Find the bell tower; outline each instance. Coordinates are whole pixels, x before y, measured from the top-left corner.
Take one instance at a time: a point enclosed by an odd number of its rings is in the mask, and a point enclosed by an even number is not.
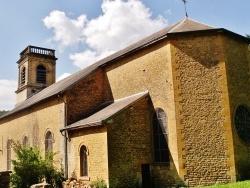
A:
[[[17,62],[19,71],[18,72],[18,88],[16,92],[17,96],[16,107],[28,98],[37,93],[51,84],[55,83],[55,69],[57,57],[56,59],[55,54],[55,50],[38,47],[32,46],[27,46],[20,54],[20,58]]]

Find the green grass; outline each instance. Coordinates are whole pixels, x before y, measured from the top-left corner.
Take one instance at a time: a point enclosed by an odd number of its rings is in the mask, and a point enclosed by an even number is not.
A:
[[[198,187],[201,188],[250,188],[250,180],[246,181],[239,182],[233,183],[231,183],[223,185],[222,185],[217,184],[212,186]]]

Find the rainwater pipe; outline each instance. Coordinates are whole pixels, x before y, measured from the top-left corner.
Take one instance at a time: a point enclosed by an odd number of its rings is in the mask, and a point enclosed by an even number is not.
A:
[[[64,148],[65,154],[64,152],[65,162],[65,178],[68,179],[68,150],[67,152],[68,148],[68,143],[67,145],[68,138],[67,131],[66,129],[65,133],[64,135],[61,131],[61,133],[64,138]],[[64,101],[62,97],[61,97],[59,93],[57,95],[60,100],[64,103],[64,127],[68,126],[67,125],[67,105],[66,101]]]

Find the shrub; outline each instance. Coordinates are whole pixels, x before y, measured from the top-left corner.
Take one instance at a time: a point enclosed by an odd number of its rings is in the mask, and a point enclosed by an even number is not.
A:
[[[20,144],[20,142],[13,142],[13,148],[16,154],[17,158],[17,160],[13,160],[12,162],[14,166],[13,168],[13,172],[11,175],[11,186],[14,188],[28,188],[32,185],[34,184],[41,183],[44,179],[55,188],[61,187],[61,183],[63,179],[63,175],[62,170],[58,170],[54,168],[53,163],[53,158],[54,154],[49,154],[45,156],[47,156],[44,160],[41,156],[39,149],[36,147],[25,147]]]
[[[104,180],[98,180],[100,179],[97,180],[92,182],[91,185],[97,188],[107,188],[107,186]]]

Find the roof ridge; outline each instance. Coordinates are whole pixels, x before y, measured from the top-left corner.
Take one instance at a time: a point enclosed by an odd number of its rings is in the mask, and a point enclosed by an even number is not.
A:
[[[170,30],[167,32],[170,33],[176,29],[187,19],[189,18],[184,18],[183,20],[179,21],[179,23]]]
[[[19,111],[23,110],[48,98],[59,94],[64,92],[75,84],[80,80],[84,78],[98,69],[118,59],[143,48],[165,38],[170,33],[174,33],[204,30],[214,29],[218,29],[202,23],[196,21],[189,18],[185,18],[177,22],[172,24],[165,28],[146,37],[108,56],[97,61],[91,65],[88,66],[83,69],[76,72],[70,76],[58,82],[56,82],[25,101],[4,115],[0,117],[0,119],[4,118],[13,114]]]
[[[214,28],[216,28],[214,26],[206,24],[203,23],[195,20],[194,19],[186,18],[187,19],[188,19],[199,24],[200,24]]]

